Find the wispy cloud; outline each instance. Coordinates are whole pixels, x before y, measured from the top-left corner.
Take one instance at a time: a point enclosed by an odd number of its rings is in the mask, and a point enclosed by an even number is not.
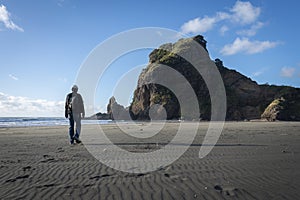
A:
[[[292,67],[284,67],[282,68],[281,69],[281,76],[289,78],[294,76],[294,75],[296,71],[296,69]]]
[[[15,24],[10,18],[10,14],[7,10],[5,6],[1,4],[0,7],[0,23],[2,22],[6,28],[13,30],[17,30],[19,31],[24,32],[24,29]]]
[[[181,26],[181,31],[185,34],[193,33],[194,34],[200,33],[204,33],[212,29],[216,23],[220,22],[221,21],[230,18],[230,16],[228,13],[222,12],[217,12],[215,16],[211,17],[206,16],[202,18],[199,17],[188,21]]]
[[[256,35],[257,31],[263,27],[264,25],[265,24],[261,22],[257,22],[257,23],[253,25],[248,29],[242,30],[237,32],[238,35],[248,36],[252,36]]]
[[[233,55],[239,53],[253,54],[262,52],[268,49],[276,47],[279,43],[279,42],[264,41],[260,41],[254,40],[256,41],[251,41],[247,38],[242,38],[241,40],[238,36],[232,44],[228,44],[223,47],[221,51],[222,54],[225,55]]]
[[[0,109],[1,111],[0,116],[3,117],[44,117],[63,116],[64,110],[64,101],[51,101],[40,99],[31,99],[26,97],[14,96],[13,96],[6,94],[0,92]]]
[[[184,34],[188,34],[192,33],[193,34],[204,33],[212,29],[219,22],[226,20],[232,23],[236,24],[245,25],[255,23],[260,15],[261,11],[262,10],[258,7],[253,6],[250,2],[245,2],[237,1],[233,7],[231,8],[229,12],[217,12],[214,16],[210,17],[211,16],[200,17],[190,20],[181,26],[181,30]],[[224,30],[229,30],[228,26],[222,26],[224,27],[220,29],[221,34],[224,33]]]
[[[58,0],[57,3],[57,4],[59,7],[63,7],[63,5],[65,1],[66,0]]]
[[[19,78],[11,74],[7,75],[12,79],[16,81],[20,80],[19,79]]]
[[[263,68],[257,71],[252,74],[253,77],[257,77],[263,74],[267,71],[267,68]]]
[[[57,79],[62,82],[67,83],[68,81],[69,80],[65,77]]]
[[[202,33],[206,32],[211,29],[212,29],[214,25],[217,21],[215,18],[209,17],[205,16],[207,17],[201,18],[196,18],[187,22],[183,24],[181,28],[182,32],[186,34],[191,33],[195,34],[198,33]]]
[[[229,30],[228,26],[224,25],[220,28],[220,31],[221,35],[225,35],[225,33]]]
[[[220,34],[224,36],[226,32],[230,31],[230,25],[234,25],[235,28],[242,29],[236,32],[237,36],[233,42],[232,44],[226,44],[221,50],[222,55],[233,55],[240,52],[248,54],[253,54],[262,52],[268,49],[276,47],[280,42],[251,40],[248,38],[256,35],[257,31],[262,28],[265,24],[262,22],[258,21],[261,14],[261,8],[254,6],[248,1],[244,2],[238,0],[228,12],[218,12],[213,16],[206,16],[202,18],[200,17],[190,20],[181,26],[181,32],[185,34],[201,34],[213,29],[219,22],[223,22],[219,30]],[[239,35],[244,37],[242,39],[238,37]]]
[[[232,12],[231,20],[238,23],[243,24],[250,24],[256,21],[258,18],[261,12],[261,8],[253,6],[250,2],[247,2],[237,1],[233,7],[230,11]]]

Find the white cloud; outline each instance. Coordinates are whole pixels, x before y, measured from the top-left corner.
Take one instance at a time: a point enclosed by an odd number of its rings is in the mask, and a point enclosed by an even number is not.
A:
[[[156,31],[156,32],[158,36],[162,36],[163,35],[161,31]]]
[[[65,77],[57,79],[62,82],[67,83],[68,81],[69,80]]]
[[[215,16],[214,17],[210,17],[206,16],[202,18],[196,18],[189,21],[185,23],[181,26],[181,31],[185,34],[191,33],[195,34],[200,33],[204,33],[212,29],[217,22],[230,18],[230,15],[227,13],[221,12],[217,12]]]
[[[253,77],[255,77],[259,76],[263,74],[267,71],[267,68],[262,68],[252,74]]]
[[[5,27],[9,29],[16,30],[23,32],[24,31],[23,28],[22,28],[15,24],[14,23],[10,18],[10,13],[9,13],[4,5],[0,5],[0,22],[2,22],[5,26]]]
[[[259,7],[255,7],[249,2],[247,2],[237,1],[233,7],[230,11],[233,13],[231,19],[235,22],[242,24],[250,24],[256,21],[260,14],[261,10]]]
[[[221,51],[222,54],[225,55],[233,55],[239,53],[253,54],[262,52],[268,49],[276,47],[279,43],[278,42],[262,41],[251,41],[247,38],[241,38],[243,39],[237,38],[236,38],[234,42],[232,44],[228,44],[223,47]]]
[[[212,29],[215,23],[216,23],[216,19],[215,18],[211,18],[206,16],[207,17],[201,18],[196,18],[187,22],[182,25],[181,29],[184,34],[192,33],[194,34],[207,32],[208,30]]]
[[[63,7],[64,0],[58,0],[57,4],[59,7]]]
[[[251,26],[250,29],[238,31],[237,34],[240,35],[248,36],[252,36],[256,35],[257,31],[264,26],[264,23],[260,22],[257,22],[257,23]]]
[[[25,97],[15,96],[11,96],[0,92],[0,109],[1,111],[0,116],[3,117],[47,117],[64,116],[64,101],[51,101],[40,99],[32,99]]]
[[[262,73],[263,75],[263,71],[258,71],[253,73],[253,77],[256,77],[261,75]]]
[[[202,18],[200,17],[190,20],[182,25],[181,27],[181,31],[185,34],[189,34],[190,33],[195,34],[200,33],[204,33],[212,29],[217,23],[225,20],[229,20],[229,22],[237,23],[243,25],[245,25],[255,23],[260,15],[261,9],[258,7],[253,6],[250,2],[245,2],[237,1],[234,6],[230,9],[230,12],[216,12],[215,16],[212,17],[206,16]],[[224,28],[223,29],[223,31],[221,27],[221,34],[224,33]],[[227,26],[223,26],[228,28],[227,29],[226,31],[230,30]]]
[[[293,76],[295,72],[295,68],[289,67],[283,67],[281,70],[281,76],[289,78]]]
[[[220,21],[224,20],[232,18],[231,17],[231,15],[225,12],[217,12],[215,17],[214,18],[218,21]]]
[[[224,25],[220,28],[220,32],[222,36],[223,35],[230,29],[225,25]]]
[[[12,79],[16,81],[20,80],[19,79],[19,78],[11,74],[7,75]]]

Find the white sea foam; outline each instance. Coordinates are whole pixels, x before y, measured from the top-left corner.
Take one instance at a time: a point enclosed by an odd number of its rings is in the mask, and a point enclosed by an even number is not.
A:
[[[29,117],[0,117],[0,127],[23,127],[42,126],[56,126],[67,125],[69,124],[69,120],[64,118],[56,117],[35,117],[37,118]],[[82,120],[82,124],[106,124],[111,122],[111,120]]]

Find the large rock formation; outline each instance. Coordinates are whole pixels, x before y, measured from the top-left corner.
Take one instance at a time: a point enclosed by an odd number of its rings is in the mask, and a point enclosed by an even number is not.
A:
[[[159,104],[165,108],[167,119],[178,119],[182,118],[180,111],[180,106],[178,100],[171,90],[159,84],[149,83],[149,79],[158,81],[154,72],[158,70],[162,65],[166,65],[174,69],[184,76],[194,90],[198,100],[200,111],[198,118],[206,120],[210,120],[211,110],[211,103],[208,89],[202,77],[194,67],[182,57],[178,56],[191,50],[190,47],[194,41],[198,42],[205,50],[206,55],[199,55],[191,51],[188,55],[194,60],[203,56],[208,56],[208,52],[206,48],[206,42],[202,36],[197,36],[192,38],[182,39],[173,44],[165,44],[151,52],[149,56],[149,64],[142,72],[139,77],[137,88],[134,93],[134,97],[129,109],[131,118],[141,120],[149,119],[149,112],[151,112],[151,106]],[[254,81],[234,70],[231,70],[225,67],[219,58],[214,61],[220,73],[224,83],[227,99],[227,107],[226,120],[246,120],[257,119],[262,117],[271,120],[300,120],[300,89],[291,87],[279,86],[259,85]],[[274,108],[274,100],[284,98],[283,104]],[[156,112],[162,112],[160,107]],[[177,80],[173,80],[175,85]],[[211,80],[215,79],[212,75]],[[157,113],[158,117],[161,114]],[[186,96],[187,99],[191,97]],[[166,79],[171,77],[165,77]]]

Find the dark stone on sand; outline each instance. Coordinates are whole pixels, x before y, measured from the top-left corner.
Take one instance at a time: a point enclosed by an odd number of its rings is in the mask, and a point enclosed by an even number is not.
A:
[[[222,187],[219,185],[215,185],[214,188],[215,189],[219,191],[222,191]]]

